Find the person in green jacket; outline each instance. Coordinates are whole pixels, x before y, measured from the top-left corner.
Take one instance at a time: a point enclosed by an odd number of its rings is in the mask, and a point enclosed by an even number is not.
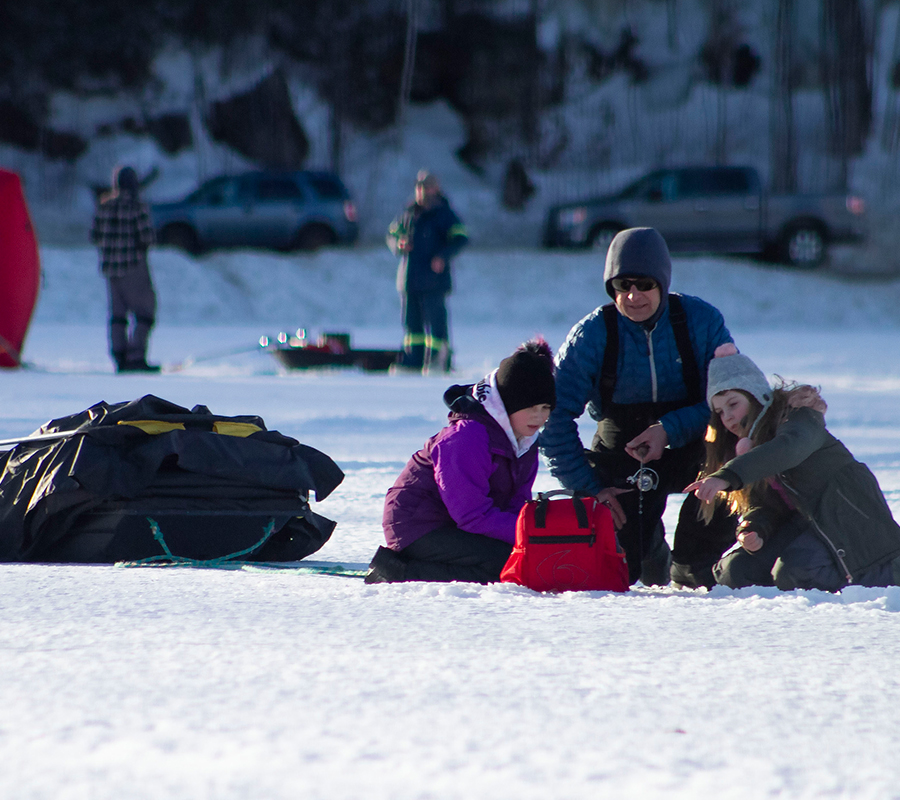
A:
[[[718,583],[734,588],[751,585],[776,585],[780,590],[809,589],[836,591],[850,584],[869,586],[900,585],[900,532],[874,475],[826,429],[824,414],[827,407],[816,387],[783,383],[773,388],[758,367],[731,344],[719,346],[708,370],[708,398],[712,413],[707,436],[707,459],[700,479],[685,488],[703,501],[702,514],[710,519],[715,504],[727,498],[741,519],[736,535],[739,546],[725,554],[712,571]]]

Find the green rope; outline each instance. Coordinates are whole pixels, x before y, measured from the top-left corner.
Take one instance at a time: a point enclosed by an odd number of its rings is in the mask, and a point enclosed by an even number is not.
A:
[[[330,575],[352,578],[364,578],[368,570],[356,570],[347,568],[339,564],[315,566],[307,565],[302,565],[294,567],[287,566],[283,563],[255,562],[245,562],[241,568],[246,571],[257,572],[282,572],[307,574]]]
[[[237,552],[225,556],[209,559],[195,559],[174,555],[168,546],[157,522],[152,517],[147,517],[153,537],[162,547],[164,554],[127,562],[117,562],[116,566],[128,567],[147,566],[187,566],[197,568],[237,568],[245,562],[236,561],[241,557],[247,555],[262,547],[274,532],[275,524],[274,519],[270,519],[264,530],[263,536],[256,544]]]
[[[218,569],[238,569],[250,571],[278,571],[333,575],[356,578],[364,578],[366,571],[348,569],[339,564],[315,566],[287,567],[283,563],[269,562],[251,562],[239,560],[243,556],[250,554],[263,546],[273,533],[275,524],[274,519],[270,519],[264,530],[263,537],[255,544],[248,548],[229,555],[211,559],[195,559],[174,555],[168,546],[157,522],[152,517],[147,517],[153,537],[162,547],[164,554],[133,561],[116,562],[116,567],[184,567]]]

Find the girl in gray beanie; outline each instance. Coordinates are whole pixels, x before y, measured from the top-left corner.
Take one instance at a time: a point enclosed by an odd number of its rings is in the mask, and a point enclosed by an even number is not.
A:
[[[775,585],[784,591],[798,588],[836,591],[849,584],[880,586],[900,584],[900,528],[894,520],[874,475],[826,429],[824,415],[827,407],[816,387],[781,382],[773,388],[759,368],[731,344],[721,345],[709,366],[708,399],[712,412],[707,434],[707,462],[699,480],[685,488],[706,503],[702,515],[709,520],[715,503],[727,500],[742,520],[737,533],[739,546],[725,554],[713,571],[718,583],[735,588],[750,585]]]

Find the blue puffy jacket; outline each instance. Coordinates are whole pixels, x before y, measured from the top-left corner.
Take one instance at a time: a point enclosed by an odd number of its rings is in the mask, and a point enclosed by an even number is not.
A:
[[[556,383],[557,403],[541,435],[541,449],[550,462],[551,472],[565,488],[596,493],[602,489],[584,454],[584,448],[578,434],[577,420],[587,407],[591,418],[602,420],[600,379],[606,343],[606,328],[602,312],[599,307],[573,327],[558,354]],[[650,331],[643,325],[618,314],[619,350],[616,388],[612,400],[618,404],[687,401],[688,390],[684,383],[680,359],[667,307]],[[698,297],[682,296],[681,300],[688,319],[688,329],[703,383],[704,398],[708,365],[717,346],[732,340],[720,311]],[[660,420],[667,433],[670,447],[678,448],[700,439],[704,434],[711,413],[705,400],[664,414]]]

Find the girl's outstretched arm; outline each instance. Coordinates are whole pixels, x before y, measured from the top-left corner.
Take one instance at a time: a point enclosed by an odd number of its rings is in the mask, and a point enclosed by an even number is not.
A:
[[[722,472],[728,472],[732,489],[739,489],[743,486],[778,474],[797,466],[832,439],[825,427],[824,417],[820,412],[806,407],[793,410],[786,421],[782,423],[771,440],[757,445],[750,451],[731,460],[710,477],[723,477]]]
[[[709,503],[714,501],[717,495],[721,492],[728,491],[731,487],[727,481],[720,477],[709,476],[691,484],[684,489],[685,493],[693,492],[699,500]]]

